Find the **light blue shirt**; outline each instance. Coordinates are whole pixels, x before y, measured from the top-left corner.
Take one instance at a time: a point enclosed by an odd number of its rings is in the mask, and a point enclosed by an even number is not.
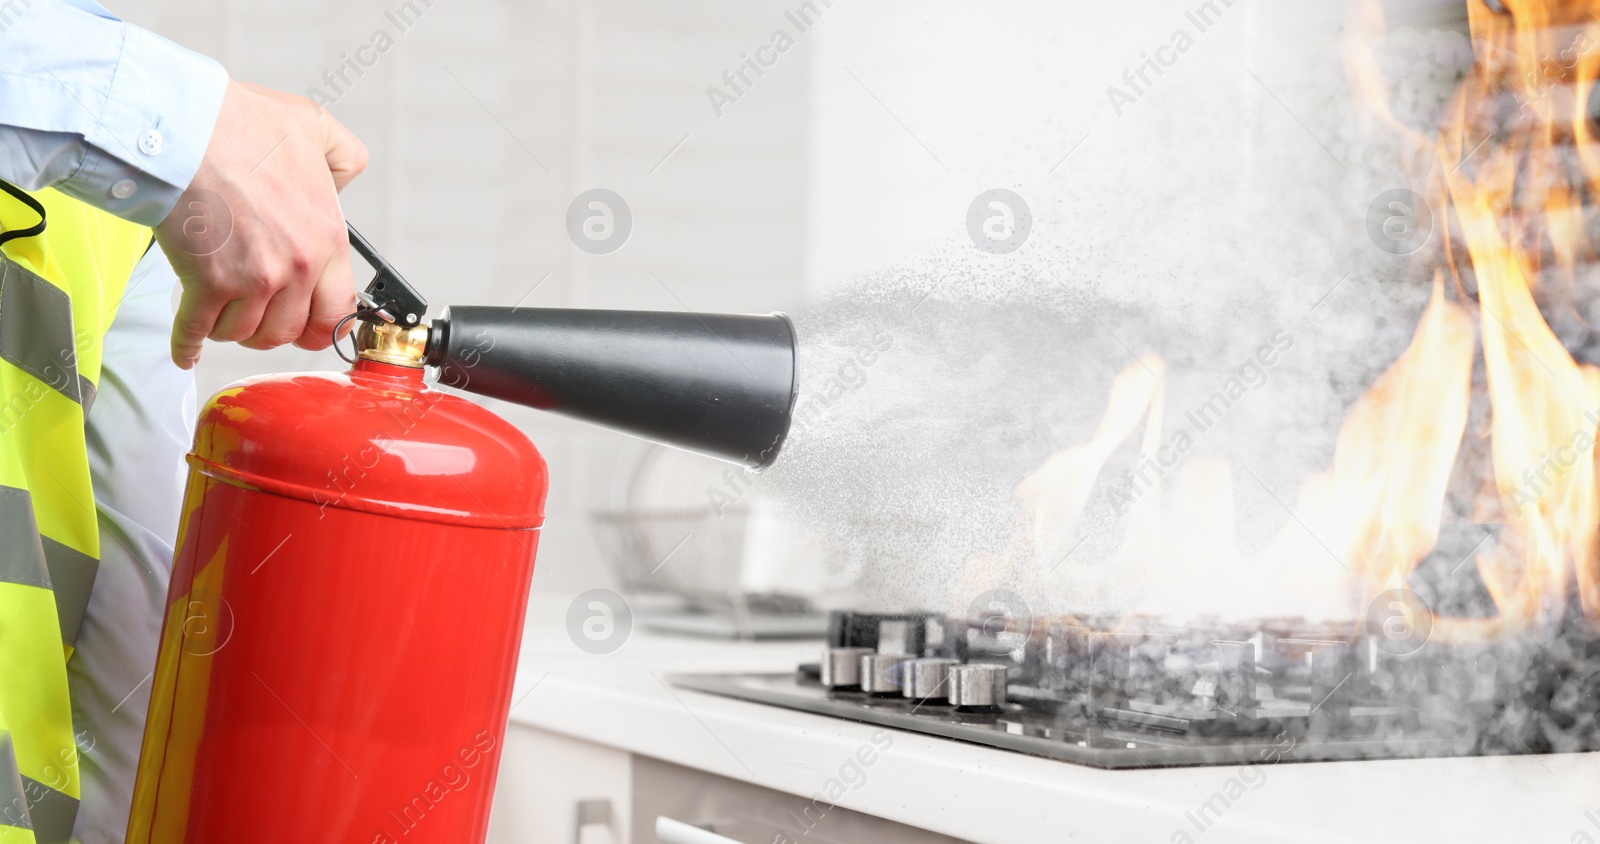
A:
[[[228,75],[218,63],[120,20],[93,0],[3,0],[0,4],[0,178],[29,190],[50,187],[127,220],[153,226],[163,221],[188,186],[205,154],[227,85]]]

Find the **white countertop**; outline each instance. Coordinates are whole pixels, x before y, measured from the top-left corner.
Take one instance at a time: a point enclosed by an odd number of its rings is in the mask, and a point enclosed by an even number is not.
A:
[[[892,745],[878,754],[860,784],[837,801],[839,805],[975,842],[1081,841],[1374,842],[1381,841],[1600,842],[1600,754],[1279,764],[1254,768],[1214,767],[1108,771],[902,731],[890,731]],[[790,671],[799,661],[815,661],[820,643],[747,644],[658,636],[636,627],[622,648],[609,655],[589,655],[572,644],[565,631],[565,604],[536,603],[524,643],[511,721],[800,795],[818,792],[880,727],[666,687],[668,673]],[[1193,819],[1215,793],[1237,796],[1203,832]]]

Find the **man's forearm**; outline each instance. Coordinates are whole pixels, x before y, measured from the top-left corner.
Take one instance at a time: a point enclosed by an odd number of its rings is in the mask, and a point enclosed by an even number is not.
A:
[[[227,84],[227,73],[215,62],[114,18],[92,3],[55,0],[0,0],[0,178],[31,189],[49,186],[120,217],[153,226],[164,220],[198,169],[206,151]]]
[[[156,228],[156,240],[177,271],[183,290],[173,327],[172,360],[187,369],[196,363],[205,340],[234,341],[263,350],[294,341],[306,349],[326,349],[341,321],[354,307],[346,228],[337,193],[366,167],[366,148],[328,112],[309,100],[231,81],[218,64],[116,19],[92,0],[0,0],[0,178],[32,187],[51,186],[90,205]],[[190,222],[214,209],[227,210],[227,227],[219,243],[196,244]]]

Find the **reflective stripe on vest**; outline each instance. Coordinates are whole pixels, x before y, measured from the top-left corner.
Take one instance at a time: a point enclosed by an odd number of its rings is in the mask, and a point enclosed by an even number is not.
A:
[[[89,600],[98,565],[99,534],[83,424],[99,377],[102,342],[130,274],[150,243],[150,230],[107,216],[50,189],[32,195],[47,211],[44,231],[0,243],[0,737],[0,844],[65,844],[70,838],[80,796],[79,759],[65,670]],[[0,230],[17,231],[37,225],[38,213],[8,193],[0,193]]]
[[[27,809],[26,796],[22,779],[15,763],[10,732],[6,730],[0,730],[0,842],[34,842],[31,823]]]
[[[51,590],[56,603],[62,641],[68,648],[75,644],[89,600],[98,564],[98,560],[39,534],[30,496],[26,490],[0,486],[0,536],[7,540],[0,544],[0,582],[37,586]]]
[[[51,388],[83,406],[85,413],[92,402],[94,385],[78,372],[71,299],[65,291],[14,263],[0,264],[0,359],[8,362],[37,378]]]

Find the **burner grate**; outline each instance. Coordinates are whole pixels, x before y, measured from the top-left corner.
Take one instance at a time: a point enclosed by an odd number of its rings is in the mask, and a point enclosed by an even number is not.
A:
[[[1411,652],[1391,652],[1390,641],[1350,625],[1310,625],[1284,620],[1244,628],[1223,624],[1178,629],[1124,622],[1060,620],[1017,632],[926,614],[835,613],[827,654],[867,659],[890,668],[883,677],[869,677],[865,687],[890,692],[864,693],[860,684],[825,686],[814,664],[790,674],[686,675],[674,679],[685,688],[1014,750],[1104,768],[1569,752],[1600,749],[1600,640],[1579,630],[1548,640],[1465,645],[1434,643]],[[944,663],[1004,666],[1006,699],[997,706],[969,707],[926,689],[919,673],[917,701],[897,693],[909,659],[926,656],[918,670],[946,670]]]

